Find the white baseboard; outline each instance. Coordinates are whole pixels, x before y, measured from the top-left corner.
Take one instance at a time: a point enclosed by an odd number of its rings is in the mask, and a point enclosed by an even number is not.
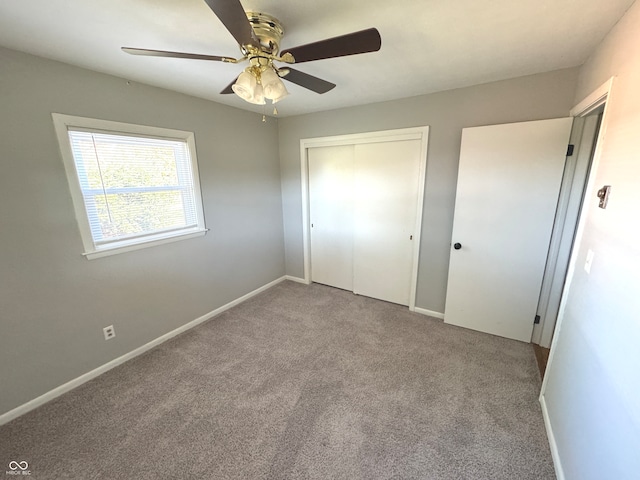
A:
[[[74,379],[49,391],[44,394],[1,415],[0,416],[0,426],[42,405],[95,378],[113,368],[135,357],[136,357],[178,335],[210,319],[285,280],[287,278],[283,276],[216,309],[149,342],[140,347]]]
[[[557,445],[551,424],[544,396],[542,394],[539,399],[541,406],[545,427],[555,469],[557,480],[565,480],[565,477],[558,451]]]
[[[444,313],[434,311],[418,307],[415,307],[415,312],[424,315],[444,320]]]
[[[304,278],[296,277],[288,275],[285,275],[284,279],[299,283],[305,284],[307,285],[311,283],[309,282],[307,282]]]

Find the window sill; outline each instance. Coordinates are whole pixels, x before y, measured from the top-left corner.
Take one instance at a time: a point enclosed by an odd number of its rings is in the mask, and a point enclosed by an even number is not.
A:
[[[173,235],[140,242],[114,246],[115,245],[106,246],[83,254],[87,259],[91,260],[103,257],[132,251],[164,244],[203,236],[204,236],[209,229],[197,229],[179,233]]]

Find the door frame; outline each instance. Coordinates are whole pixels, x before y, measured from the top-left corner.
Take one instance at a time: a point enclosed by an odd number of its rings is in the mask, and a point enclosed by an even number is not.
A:
[[[427,160],[427,153],[429,126],[421,126],[407,128],[342,135],[300,139],[302,210],[303,253],[304,283],[311,284],[311,270],[310,219],[308,150],[312,148],[343,145],[352,145],[407,140],[420,140],[421,145],[418,186],[418,196],[414,238],[414,244],[409,310],[414,312],[416,296],[423,210]]]
[[[574,270],[573,264],[575,251],[584,227],[581,226],[585,200],[592,194],[592,175],[597,167],[600,158],[602,141],[606,131],[607,111],[606,107],[610,98],[614,77],[612,77],[604,83],[571,109],[569,115],[577,119],[586,117],[604,105],[601,122],[597,131],[591,160],[587,176],[583,185],[583,198],[580,204],[580,208],[576,222],[576,228],[570,253],[564,282],[552,286],[550,291],[546,292],[541,290],[541,295],[546,294],[547,299],[553,295],[561,292],[560,303],[556,318],[546,318],[546,315],[541,315],[541,323],[533,327],[532,343],[541,345],[545,338],[550,338],[551,345],[560,327],[560,320],[564,306],[564,297],[570,283],[569,279]],[[558,203],[559,207],[567,203],[572,193],[572,188],[562,191]],[[557,269],[558,258],[556,258],[553,264],[548,266],[551,273]],[[572,220],[567,217],[562,224],[557,226],[562,230],[566,222]],[[582,154],[578,150],[577,155]],[[550,248],[550,255],[553,253]]]
[[[552,367],[557,347],[557,343],[562,326],[569,290],[573,279],[573,275],[576,268],[579,249],[586,225],[586,221],[589,209],[585,207],[587,202],[591,201],[596,190],[595,181],[602,154],[604,140],[608,124],[608,113],[615,76],[611,78],[571,109],[570,115],[574,117],[585,117],[604,104],[604,112],[597,137],[591,166],[581,206],[580,214],[564,285],[546,370],[548,372]],[[545,395],[548,382],[548,375],[544,375],[539,398],[548,439],[556,472],[558,472],[558,478],[563,477],[562,465],[553,429],[547,408]]]

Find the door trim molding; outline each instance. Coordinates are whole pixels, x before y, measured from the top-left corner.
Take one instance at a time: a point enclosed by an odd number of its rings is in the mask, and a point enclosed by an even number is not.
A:
[[[585,98],[570,110],[570,116],[575,117],[582,117],[586,116],[606,102],[610,96],[614,77],[611,77],[608,81],[603,84]],[[604,117],[603,122],[604,124]]]
[[[547,315],[551,297],[557,295],[559,290],[565,290],[564,282],[558,285],[554,278],[559,260],[558,254],[561,248],[560,243],[564,241],[563,233],[556,237],[556,227],[563,231],[567,221],[570,221],[570,217],[565,217],[561,224],[554,225],[554,235],[551,242],[555,242],[550,249],[550,255],[557,255],[552,264],[546,266],[539,305],[541,309],[537,312],[541,315],[541,322],[533,327],[532,343],[548,348],[555,330],[560,312],[558,311],[556,316],[548,318]],[[614,78],[614,76],[600,86],[570,110],[570,116],[578,119],[587,117],[606,102],[609,97]],[[582,160],[581,155],[585,155],[580,146],[585,127],[583,126],[579,135],[574,138],[574,134],[572,130],[572,137],[570,142],[577,146],[577,150],[574,154],[573,159],[567,159],[567,166],[574,162],[571,177]],[[575,184],[569,188],[562,188],[558,203],[558,214],[567,215],[567,209],[574,190]],[[582,185],[583,194],[585,194],[588,182],[588,176]],[[577,229],[579,218],[579,213],[575,224]],[[595,152],[592,153],[593,161],[595,161]],[[591,160],[589,169],[594,168]],[[594,138],[597,147],[598,138]],[[565,278],[568,273],[569,262],[567,268]],[[578,123],[574,119],[574,127]],[[600,125],[600,131],[605,125]],[[604,124],[604,116],[601,123]],[[563,186],[566,179],[563,178]],[[564,261],[570,262],[570,258]]]
[[[415,313],[435,318],[442,320],[444,320],[444,313],[426,309],[419,307],[415,307]]]
[[[417,209],[415,226],[413,259],[409,310],[415,311],[415,305],[417,289],[418,265],[419,258],[426,172],[429,126],[421,126],[408,128],[343,135],[312,138],[300,139],[301,176],[303,252],[304,283],[311,284],[311,262],[309,198],[308,153],[309,148],[343,145],[352,145],[404,140],[421,140],[421,146]]]
[[[546,370],[542,383],[539,399],[545,419],[545,425],[557,476],[559,480],[565,478],[561,457],[558,452],[553,423],[548,413],[545,394],[550,373],[553,367],[560,332],[562,328],[562,324],[570,287],[576,267],[578,253],[586,224],[586,220],[589,209],[585,208],[586,203],[590,201],[595,191],[595,181],[602,154],[604,140],[607,130],[612,91],[615,77],[611,78],[571,109],[570,115],[576,117],[586,116],[594,110],[604,104],[603,116],[596,141],[595,149],[587,183],[584,194],[573,247],[566,276],[553,338]]]

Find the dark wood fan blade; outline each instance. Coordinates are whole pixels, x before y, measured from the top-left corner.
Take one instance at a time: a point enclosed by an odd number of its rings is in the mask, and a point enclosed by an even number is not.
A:
[[[368,29],[312,43],[284,50],[281,54],[290,53],[295,58],[295,63],[299,63],[317,60],[351,55],[377,51],[381,48],[381,36],[376,28]]]
[[[321,79],[317,77],[286,67],[290,72],[282,78],[296,84],[320,94],[326,93],[335,87],[337,85]]]
[[[215,56],[168,51],[133,48],[127,47],[122,47],[122,50],[127,53],[134,55],[152,56],[191,59],[201,60],[218,61],[236,63],[235,59],[228,57]]]
[[[258,46],[259,44],[252,27],[248,20],[242,4],[237,0],[204,0],[207,4],[220,20],[235,39],[239,45],[253,45]]]
[[[226,87],[219,93],[222,94],[230,94],[234,93],[232,89],[233,84],[234,85],[237,80],[237,78],[236,78]]]

